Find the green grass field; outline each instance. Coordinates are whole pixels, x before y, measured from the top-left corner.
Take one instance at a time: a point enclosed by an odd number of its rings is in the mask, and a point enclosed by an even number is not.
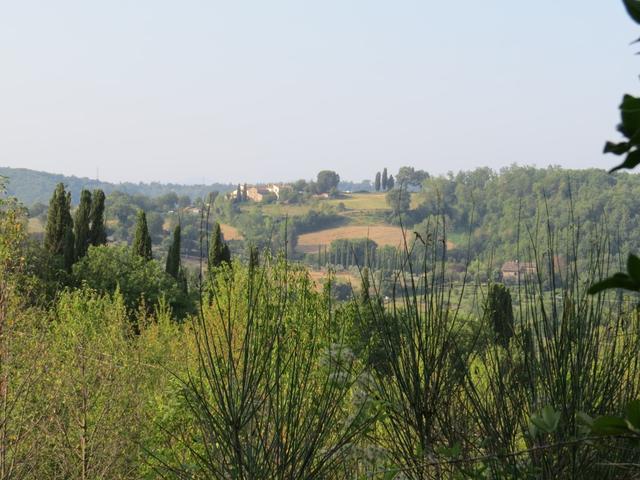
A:
[[[276,217],[282,217],[287,216],[292,217],[306,214],[314,206],[306,204],[304,205],[271,204],[260,206],[265,215]],[[242,212],[246,212],[254,208],[258,208],[253,204],[248,204],[241,207]]]
[[[296,216],[304,215],[310,210],[326,204],[331,206],[338,207],[342,204],[344,208],[343,214],[350,219],[350,223],[362,224],[375,223],[380,222],[379,215],[390,210],[386,202],[386,193],[356,193],[348,194],[344,193],[340,198],[326,199],[318,199],[314,200],[310,203],[301,205],[296,204],[292,205],[280,204],[261,205],[260,207],[266,215],[280,217],[287,215],[291,217]],[[249,203],[240,207],[243,212],[247,212],[254,208],[258,208],[255,204]],[[413,194],[412,201],[412,209],[416,206],[418,201],[417,197]]]
[[[325,200],[326,203],[337,206],[342,202],[347,210],[388,210],[389,208],[386,202],[385,195],[384,193],[354,193],[352,194],[343,194],[344,198],[340,198]]]

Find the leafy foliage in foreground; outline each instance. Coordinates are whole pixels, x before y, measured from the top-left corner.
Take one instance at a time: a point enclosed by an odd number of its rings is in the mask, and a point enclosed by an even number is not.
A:
[[[179,316],[183,316],[190,309],[189,300],[184,291],[180,289],[174,278],[164,271],[159,263],[147,260],[139,255],[133,255],[128,247],[101,246],[99,247],[90,247],[86,256],[73,266],[73,278],[80,285],[84,285],[98,292],[112,294],[118,291],[123,297],[124,303],[129,311],[136,311],[141,303],[141,299],[151,308],[158,305],[163,298]]]
[[[547,256],[563,250],[569,259],[579,258],[573,230],[547,231],[544,251],[532,242],[530,256],[538,267],[536,276],[511,289],[512,304],[498,286],[487,293],[478,285],[476,308],[463,311],[447,277],[444,221],[439,220],[413,248],[424,250],[415,257],[406,252],[398,259],[404,268],[391,268],[391,298],[385,301],[374,276],[363,269],[361,296],[335,305],[330,281],[319,292],[303,269],[264,253],[261,260],[253,253],[250,267],[237,260],[215,266],[196,286],[202,291],[199,313],[174,322],[184,292],[158,262],[131,253],[127,247],[92,246],[74,268],[67,288],[59,288],[49,304],[28,303],[23,291],[39,281],[27,269],[23,212],[11,201],[0,204],[0,441],[0,478],[216,478],[397,479],[488,478],[621,478],[640,462],[637,440],[637,400],[640,396],[640,328],[638,312],[621,297],[587,295],[586,285],[609,269],[610,253],[605,236],[582,261],[587,267],[579,270],[570,259],[560,280]]]

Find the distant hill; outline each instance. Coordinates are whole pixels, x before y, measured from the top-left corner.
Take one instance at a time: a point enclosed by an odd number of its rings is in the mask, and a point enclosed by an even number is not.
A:
[[[116,183],[104,182],[84,177],[68,176],[20,168],[0,167],[0,176],[8,178],[7,190],[9,195],[14,196],[24,204],[30,206],[38,202],[48,204],[53,191],[58,183],[63,182],[72,194],[72,200],[75,204],[78,200],[82,189],[101,189],[107,194],[116,191],[120,191],[132,194],[138,194],[150,197],[156,197],[167,193],[174,192],[178,195],[187,195],[193,199],[204,196],[213,191],[225,192],[233,190],[235,186],[230,184],[190,185],[151,183]]]

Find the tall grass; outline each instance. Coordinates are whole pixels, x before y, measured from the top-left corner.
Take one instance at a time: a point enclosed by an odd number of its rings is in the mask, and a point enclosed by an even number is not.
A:
[[[451,447],[456,440],[464,436],[453,427],[462,425],[453,418],[463,385],[465,359],[466,355],[458,344],[465,326],[454,304],[460,300],[453,297],[453,292],[446,280],[446,241],[443,223],[437,222],[429,234],[410,245],[405,245],[404,254],[398,257],[393,289],[394,293],[387,307],[379,300],[380,295],[374,286],[375,295],[366,298],[358,311],[358,323],[372,328],[384,358],[372,367],[375,380],[370,394],[383,405],[384,419],[379,422],[376,440],[386,455],[387,472],[402,471],[405,478],[429,478],[433,475],[443,475],[448,468],[432,465],[437,459],[439,450]],[[412,260],[416,256],[423,259],[422,265],[413,265]],[[425,250],[419,255],[414,255],[416,247]]]
[[[562,233],[542,221],[528,229],[520,259],[534,261],[537,270],[510,289],[515,303],[513,332],[497,340],[483,302],[476,303],[476,312],[462,311],[465,288],[482,298],[484,286],[465,283],[455,291],[448,279],[445,222],[437,221],[405,246],[393,272],[393,297],[385,302],[368,269],[362,269],[363,292],[347,304],[336,308],[328,291],[315,290],[306,272],[282,259],[266,258],[262,265],[245,268],[237,263],[211,273],[200,314],[195,325],[198,366],[180,381],[189,424],[178,439],[187,455],[164,462],[163,475],[170,478],[299,479],[403,478],[410,479],[484,478],[580,479],[585,478],[633,478],[631,470],[640,462],[640,452],[621,439],[595,438],[586,427],[588,416],[620,413],[627,402],[638,397],[640,386],[640,321],[636,310],[614,295],[588,296],[587,286],[608,273],[613,256],[606,237],[595,232],[586,250],[577,224]],[[545,413],[555,420],[550,428],[542,430],[534,420]],[[560,254],[566,262],[554,261]]]
[[[366,401],[359,401],[355,394],[359,373],[358,363],[349,349],[342,345],[340,328],[334,323],[329,299],[313,290],[305,271],[291,270],[285,261],[267,259],[267,265],[257,269],[223,268],[213,274],[212,303],[203,306],[197,330],[198,368],[185,378],[183,392],[195,426],[193,436],[183,439],[191,454],[191,464],[167,466],[166,472],[179,478],[292,479],[325,478],[349,457],[352,442],[366,430],[372,421]]]
[[[481,435],[485,439],[483,452],[495,456],[487,465],[495,475],[509,475],[516,478],[624,478],[625,474],[614,464],[638,462],[640,452],[614,443],[575,441],[588,433],[580,419],[585,412],[591,415],[620,413],[628,401],[637,398],[640,381],[638,365],[640,343],[638,315],[629,302],[613,301],[613,295],[589,296],[586,291],[590,284],[607,272],[611,258],[606,237],[596,233],[589,239],[591,247],[586,258],[580,256],[580,232],[575,222],[570,230],[559,234],[548,225],[544,226],[544,249],[539,248],[537,231],[529,231],[528,255],[537,265],[537,274],[524,277],[515,289],[518,306],[516,314],[518,320],[509,349],[494,346],[474,355],[467,385],[468,398]],[[547,406],[559,413],[559,425],[551,432],[540,432],[531,421],[531,417]],[[565,268],[559,268],[553,260],[558,254],[569,260]],[[504,456],[519,450],[532,450],[521,455]],[[581,261],[582,269],[576,268],[577,261]],[[557,445],[552,448],[540,448],[546,445]]]
[[[588,285],[607,274],[614,256],[602,231],[591,232],[587,250],[576,222],[567,231],[557,232],[549,223],[539,222],[528,229],[521,260],[532,260],[536,265],[536,274],[526,275],[511,289],[517,303],[515,328],[508,346],[494,340],[489,320],[480,307],[471,320],[460,312],[462,294],[454,299],[446,278],[446,242],[443,225],[436,223],[429,235],[424,235],[405,249],[396,271],[394,295],[386,309],[374,296],[359,309],[360,323],[372,325],[383,348],[386,367],[375,369],[377,381],[371,394],[383,404],[384,420],[379,423],[377,441],[387,454],[387,471],[403,472],[404,478],[626,478],[628,467],[637,472],[640,453],[623,440],[591,438],[584,415],[619,414],[630,400],[638,397],[640,385],[640,323],[634,305],[613,295],[587,296]],[[550,432],[540,431],[531,419],[547,408],[559,416],[558,425]],[[414,257],[425,259],[420,267],[410,264]],[[424,249],[424,255],[414,255],[416,247]],[[559,255],[567,262],[557,262]],[[480,286],[466,285],[481,291]]]

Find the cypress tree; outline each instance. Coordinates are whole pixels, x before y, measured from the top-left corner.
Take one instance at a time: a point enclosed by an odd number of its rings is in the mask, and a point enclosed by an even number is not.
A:
[[[247,201],[248,199],[247,186],[246,182],[243,187],[242,195],[243,201]]]
[[[380,191],[381,185],[381,173],[379,172],[377,172],[375,178],[374,187],[375,185],[375,191],[378,192]]]
[[[182,267],[180,267],[177,278],[177,282],[179,287],[184,294],[188,294],[188,284],[186,275]]]
[[[99,189],[94,190],[91,205],[90,236],[90,244],[96,246],[107,244],[107,238],[104,215],[105,205],[105,195],[103,191]]]
[[[92,202],[91,193],[87,190],[82,189],[79,206],[75,213],[74,229],[75,237],[75,259],[79,259],[85,256],[90,243],[90,229]]]
[[[208,264],[209,270],[220,266],[224,263],[230,264],[230,251],[228,245],[224,242],[221,230],[220,224],[216,222],[212,234],[209,251]]]
[[[75,242],[73,229],[72,225],[68,225],[65,233],[63,251],[62,255],[63,257],[63,263],[64,267],[67,272],[71,272],[72,267],[76,259],[75,252],[74,244]]]
[[[360,296],[361,305],[365,308],[369,308],[370,294],[370,288],[369,271],[366,266],[362,271],[361,287]]]
[[[381,187],[382,191],[386,191],[387,190],[388,176],[387,172],[387,168],[385,167],[383,170],[382,174],[381,183]]]
[[[177,280],[179,279],[179,275],[181,270],[181,260],[180,256],[181,246],[181,228],[179,224],[174,231],[173,237],[173,241],[169,248],[166,264],[166,272]]]
[[[236,192],[236,202],[240,203],[243,199],[241,188],[240,184],[238,184]]]
[[[44,245],[46,250],[52,255],[64,255],[66,249],[69,256],[68,234],[68,230],[73,228],[73,222],[70,211],[71,199],[70,195],[66,192],[63,184],[59,183],[56,188],[50,201],[45,232]]]
[[[222,252],[222,262],[229,265],[231,262],[231,254],[230,249],[227,243],[223,241]]]
[[[253,272],[259,265],[259,252],[258,248],[254,245],[253,244],[249,246],[249,270]]]
[[[485,315],[487,315],[494,332],[494,336],[496,343],[506,348],[510,339],[513,335],[514,327],[514,317],[512,307],[512,299],[509,291],[503,284],[492,284],[489,289],[487,297],[487,302],[485,310]]]
[[[148,260],[152,260],[152,245],[147,223],[145,211],[140,210],[138,213],[137,221],[132,248],[133,254],[138,255]]]
[[[388,190],[390,190],[394,188],[395,182],[393,175],[390,175],[387,182],[387,186]]]

